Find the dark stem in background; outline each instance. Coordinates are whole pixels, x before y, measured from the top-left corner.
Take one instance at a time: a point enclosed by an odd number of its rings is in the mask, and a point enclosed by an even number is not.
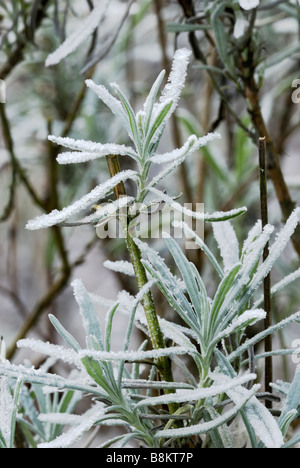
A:
[[[262,229],[268,224],[268,202],[267,185],[266,162],[266,154],[267,150],[266,145],[266,138],[262,136],[259,140],[259,172],[260,194]],[[269,273],[264,280],[263,286],[264,290],[264,309],[266,313],[264,328],[267,329],[271,326],[271,277]],[[273,379],[273,373],[272,356],[265,357],[265,391],[272,393],[272,388],[270,385]],[[268,335],[265,339],[265,352],[269,354],[272,350],[272,336]],[[269,243],[267,243],[263,252],[263,261],[265,261],[269,254]],[[272,400],[266,400],[266,408],[272,408]]]
[[[160,0],[154,0],[153,3],[154,9],[157,19],[158,37],[162,55],[162,63],[163,67],[166,71],[166,76],[169,76],[171,70],[170,63],[167,52],[167,39],[166,28],[164,20],[162,14],[163,2]],[[181,180],[181,184],[186,202],[191,203],[193,202],[193,194],[192,189],[190,185],[189,177],[187,167],[185,161],[179,166],[179,172]],[[171,125],[172,137],[176,148],[180,148],[182,145],[179,125],[176,116],[175,112],[171,117]]]

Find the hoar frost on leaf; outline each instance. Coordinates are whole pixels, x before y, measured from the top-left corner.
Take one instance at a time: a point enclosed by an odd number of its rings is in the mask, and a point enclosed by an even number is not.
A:
[[[60,164],[64,164],[81,163],[94,160],[108,155],[117,155],[121,156],[126,155],[131,155],[136,158],[136,155],[133,149],[124,145],[113,144],[103,144],[90,141],[81,140],[77,140],[67,137],[58,137],[52,135],[48,136],[49,141],[72,150],[72,152],[67,152],[59,154],[56,161]]]
[[[239,246],[237,238],[234,230],[229,220],[224,222],[214,223],[212,224],[214,236],[219,246],[221,255],[223,259],[224,267],[225,272],[229,271],[233,266],[239,262]]]
[[[56,359],[60,359],[69,364],[76,365],[79,369],[82,368],[81,362],[76,352],[70,349],[57,345],[52,344],[48,342],[44,342],[40,340],[33,339],[25,339],[19,340],[17,344],[18,348],[27,348],[39,353],[49,356],[55,357]]]
[[[244,9],[245,10],[250,10],[258,7],[260,3],[260,0],[239,0],[240,7]]]
[[[248,418],[250,423],[254,429],[256,434],[261,440],[267,448],[279,448],[284,444],[283,436],[275,419],[264,405],[258,401],[256,397],[252,396],[246,404],[244,410]],[[240,385],[235,388],[230,389],[226,392],[233,402],[237,405],[246,398],[250,391]],[[213,380],[218,384],[224,384],[229,383],[232,379],[227,375],[215,372],[212,375]]]
[[[0,377],[0,432],[2,435],[6,444],[6,448],[10,446],[11,432],[11,421],[14,408],[13,398],[11,394],[8,379],[4,377]]]
[[[35,219],[28,221],[26,228],[30,230],[37,230],[53,226],[65,222],[68,218],[92,205],[94,203],[108,194],[116,185],[129,179],[135,179],[137,175],[136,171],[126,170],[118,174],[92,190],[91,192],[69,206],[64,208],[60,211],[58,210],[53,210],[50,214],[46,214],[35,218]]]
[[[87,431],[93,427],[95,423],[101,419],[105,414],[105,408],[104,404],[98,402],[94,405],[82,415],[81,415],[77,426],[72,428],[65,433],[50,442],[46,443],[39,444],[37,448],[69,448],[73,446]]]
[[[197,150],[211,142],[221,138],[221,136],[217,133],[209,133],[203,137],[198,138],[194,135],[190,136],[187,141],[180,149],[176,149],[170,152],[163,154],[158,154],[150,158],[151,161],[157,164],[161,164],[173,162],[178,159],[181,159],[184,155],[186,159],[186,157]]]
[[[101,1],[92,11],[87,18],[82,21],[81,26],[74,31],[56,51],[48,56],[46,63],[47,67],[58,64],[62,60],[73,52],[94,32],[101,22],[104,17],[106,9],[109,4],[109,0],[107,0],[105,3]]]

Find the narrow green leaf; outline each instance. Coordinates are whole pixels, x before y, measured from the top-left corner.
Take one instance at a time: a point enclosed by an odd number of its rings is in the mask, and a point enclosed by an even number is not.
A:
[[[50,321],[58,333],[70,347],[76,351],[76,352],[80,350],[81,348],[80,346],[73,336],[68,332],[54,315],[50,314],[48,316]]]

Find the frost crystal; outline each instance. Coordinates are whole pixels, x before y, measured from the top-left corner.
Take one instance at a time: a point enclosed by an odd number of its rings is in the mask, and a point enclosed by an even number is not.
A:
[[[255,8],[259,6],[260,1],[258,0],[239,0],[240,7],[246,10],[250,10]]]

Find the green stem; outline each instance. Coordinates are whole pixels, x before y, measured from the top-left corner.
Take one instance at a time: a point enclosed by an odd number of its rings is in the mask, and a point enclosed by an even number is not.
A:
[[[154,349],[159,349],[165,347],[163,336],[160,327],[151,292],[149,291],[144,296],[142,303],[144,308],[148,326],[150,338]],[[134,270],[139,291],[148,283],[148,281],[144,265],[142,264],[140,251],[130,234],[128,229],[128,225],[130,221],[129,217],[123,218],[123,227],[126,237],[126,244]],[[158,358],[157,364],[162,379],[169,382],[173,381],[170,359],[168,357]],[[120,172],[120,164],[117,156],[107,156],[107,162],[111,178],[112,177]],[[125,187],[123,183],[119,183],[114,189],[115,197],[119,198],[126,195]]]

